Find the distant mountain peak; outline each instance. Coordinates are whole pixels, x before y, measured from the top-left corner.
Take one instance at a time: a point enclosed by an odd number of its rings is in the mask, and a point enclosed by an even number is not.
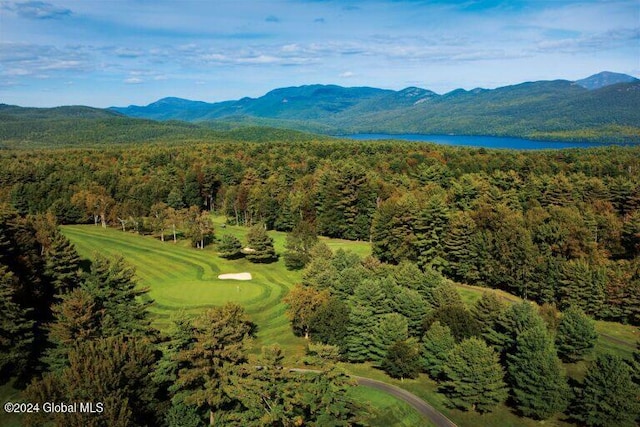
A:
[[[577,84],[589,90],[594,90],[615,84],[622,83],[628,83],[635,82],[640,80],[632,76],[626,74],[604,71],[574,82]]]

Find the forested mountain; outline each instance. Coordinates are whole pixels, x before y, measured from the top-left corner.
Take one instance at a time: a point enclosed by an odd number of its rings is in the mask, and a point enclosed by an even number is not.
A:
[[[7,148],[40,146],[101,145],[128,143],[157,142],[157,141],[183,143],[191,142],[236,140],[259,141],[281,138],[289,140],[305,140],[323,138],[293,130],[252,126],[252,123],[240,123],[218,124],[215,129],[210,126],[174,120],[162,122],[151,120],[127,117],[115,112],[87,107],[77,106],[49,108],[29,108],[0,104],[0,147]]]
[[[490,90],[478,88],[469,91],[460,89],[441,95],[428,90],[412,87],[397,91],[360,87],[347,88],[333,85],[313,85],[276,89],[259,98],[248,98],[211,104],[175,98],[165,98],[146,106],[112,107],[111,110],[133,117],[161,120],[175,119],[219,125],[223,122],[245,122],[334,134],[357,133],[416,133],[518,136],[542,139],[581,139],[640,140],[640,80],[627,75],[604,72],[575,82],[564,80],[529,82]]]
[[[597,89],[607,86],[619,83],[625,83],[638,82],[638,79],[628,75],[624,74],[609,72],[605,71],[580,80],[576,81],[577,84],[585,88],[590,90]]]

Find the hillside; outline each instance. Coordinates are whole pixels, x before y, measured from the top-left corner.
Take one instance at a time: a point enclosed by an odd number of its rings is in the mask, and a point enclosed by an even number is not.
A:
[[[194,142],[236,140],[253,141],[257,142],[276,139],[292,141],[318,140],[318,136],[281,128],[265,127],[266,123],[252,122],[231,122],[227,124],[219,122],[212,126],[174,120],[162,121],[127,117],[112,111],[79,106],[48,108],[29,108],[0,104],[0,147],[11,148],[42,146],[52,146],[120,144],[154,142]]]
[[[128,116],[159,120],[175,119],[206,123],[215,127],[241,122],[332,134],[367,133],[408,133],[516,136],[543,139],[570,139],[632,141],[640,140],[640,80],[623,74],[604,72],[575,82],[564,80],[529,82],[493,89],[456,90],[440,95],[425,89],[411,87],[398,91],[361,87],[343,87],[332,85],[313,85],[276,89],[258,98],[248,98],[217,103],[207,103],[176,98],[165,98],[146,106],[112,107],[111,110]]]

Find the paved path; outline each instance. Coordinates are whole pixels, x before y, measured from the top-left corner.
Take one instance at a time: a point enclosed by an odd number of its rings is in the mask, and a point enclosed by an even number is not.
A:
[[[383,391],[405,402],[414,408],[424,417],[437,427],[457,427],[457,425],[450,420],[432,406],[417,396],[399,387],[381,381],[359,376],[352,376],[357,382],[360,385]],[[300,369],[294,368],[289,371],[300,372],[320,372],[316,370]]]

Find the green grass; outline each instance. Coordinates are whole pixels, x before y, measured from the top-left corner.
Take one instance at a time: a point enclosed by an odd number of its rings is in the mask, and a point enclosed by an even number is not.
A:
[[[421,375],[416,379],[409,379],[399,380],[391,378],[382,371],[374,367],[369,363],[363,364],[342,364],[343,368],[350,374],[376,379],[399,387],[411,392],[429,403],[460,427],[474,427],[478,426],[489,427],[529,427],[542,426],[564,427],[575,426],[565,422],[558,416],[549,419],[542,422],[517,416],[510,408],[503,404],[498,406],[490,413],[480,415],[474,412],[468,412],[452,409],[446,405],[447,398],[438,392],[438,384],[425,375]]]
[[[7,402],[21,402],[20,391],[12,387],[11,381],[4,384],[0,386],[0,404],[4,405]],[[0,425],[4,427],[18,427],[22,425],[22,415],[14,413],[12,414],[8,414],[2,409],[0,413]]]
[[[379,390],[363,386],[359,386],[352,389],[350,393],[357,401],[364,405],[368,406],[368,423],[373,426],[385,426],[413,427],[417,426],[432,427],[433,424],[426,420],[407,403]]]
[[[172,316],[179,312],[195,315],[210,307],[230,302],[236,302],[244,306],[249,316],[258,326],[257,338],[251,353],[258,354],[261,346],[277,343],[286,350],[288,363],[296,362],[304,353],[305,341],[292,333],[282,300],[290,288],[301,280],[301,272],[286,270],[282,256],[277,262],[269,264],[254,264],[244,259],[226,260],[219,257],[212,245],[200,251],[189,246],[188,242],[181,240],[174,244],[169,238],[164,242],[150,236],[143,236],[110,228],[106,229],[90,225],[62,226],[62,232],[73,242],[82,258],[93,259],[97,253],[108,256],[123,256],[125,260],[136,268],[136,275],[140,285],[150,289],[148,295],[154,302],[151,308],[155,326],[164,331],[170,326]],[[370,255],[370,243],[323,238],[333,250],[341,249],[350,250],[361,256]],[[246,227],[224,225],[225,217],[213,216],[213,222],[217,238],[229,233],[244,242],[247,231]],[[268,233],[274,240],[274,246],[278,254],[285,252],[286,233],[272,231]],[[218,274],[248,272],[254,277],[251,281],[219,280]]]
[[[200,250],[188,247],[186,242],[180,241],[176,244],[170,241],[162,242],[151,237],[143,237],[113,229],[90,226],[68,226],[62,228],[63,233],[73,242],[82,257],[91,259],[98,253],[108,256],[120,255],[136,268],[136,274],[140,285],[150,289],[149,297],[155,301],[151,308],[155,326],[165,330],[170,324],[171,317],[180,310],[189,315],[195,315],[210,307],[220,305],[230,301],[243,305],[251,319],[259,326],[254,351],[259,352],[260,346],[277,342],[286,349],[291,358],[301,356],[304,352],[304,340],[293,335],[285,311],[282,299],[292,285],[300,280],[300,273],[287,271],[282,260],[271,264],[253,264],[245,260],[223,260],[210,248]],[[220,273],[250,272],[254,278],[250,281],[221,280],[217,278]]]
[[[362,241],[353,241],[338,239],[332,239],[320,236],[319,240],[325,243],[334,252],[339,249],[348,250],[363,258],[371,255],[371,243]],[[248,228],[241,226],[226,225],[226,217],[222,216],[212,216],[212,220],[214,225],[216,235],[219,237],[225,234],[233,235],[245,243],[245,236]],[[285,253],[286,232],[271,231],[268,233],[274,240],[274,246],[279,254]]]

